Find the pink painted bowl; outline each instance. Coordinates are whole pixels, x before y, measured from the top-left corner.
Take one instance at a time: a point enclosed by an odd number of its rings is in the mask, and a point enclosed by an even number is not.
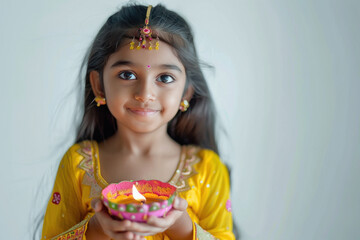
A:
[[[107,207],[110,214],[121,219],[126,219],[138,222],[145,222],[149,216],[164,217],[169,210],[170,212],[176,193],[176,188],[170,184],[155,180],[140,180],[138,181],[125,181],[115,184],[111,184],[102,190],[102,199],[105,206]],[[145,203],[142,203],[134,199],[132,190],[134,184],[139,193],[143,195],[146,199]]]

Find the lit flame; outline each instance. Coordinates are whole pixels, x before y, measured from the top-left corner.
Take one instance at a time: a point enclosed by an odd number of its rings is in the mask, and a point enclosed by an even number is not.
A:
[[[138,201],[145,202],[146,200],[146,198],[140,193],[139,192],[135,186],[134,184],[133,186],[132,191],[133,194],[133,198]]]

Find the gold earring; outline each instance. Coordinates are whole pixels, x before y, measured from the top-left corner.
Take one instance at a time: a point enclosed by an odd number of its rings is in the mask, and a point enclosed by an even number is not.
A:
[[[106,103],[106,99],[105,98],[96,96],[94,100],[97,104],[97,108],[98,107],[101,105],[105,105]]]
[[[182,101],[181,101],[179,109],[183,112],[186,112],[189,107],[190,106],[188,101],[185,99]]]

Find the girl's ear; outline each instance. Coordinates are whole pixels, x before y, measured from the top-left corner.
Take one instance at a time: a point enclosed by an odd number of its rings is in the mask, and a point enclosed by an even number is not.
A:
[[[93,92],[96,97],[105,97],[105,95],[101,85],[99,73],[96,71],[91,71],[89,75],[89,78],[92,89]]]
[[[188,87],[183,96],[183,99],[186,99],[189,103],[192,98],[194,93],[194,89],[192,85],[190,84],[189,83]]]

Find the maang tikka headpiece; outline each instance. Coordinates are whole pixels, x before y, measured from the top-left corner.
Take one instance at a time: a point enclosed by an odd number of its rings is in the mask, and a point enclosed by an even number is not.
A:
[[[148,26],[149,22],[150,13],[151,11],[152,5],[149,5],[147,10],[145,22],[145,26],[141,28],[139,28],[139,42],[137,47],[135,48],[139,50],[141,48],[146,49],[146,39],[147,37],[149,41],[149,45],[148,49],[151,50],[153,49],[152,40],[152,31],[150,27]],[[155,49],[158,50],[159,48],[159,39],[157,35],[155,46]],[[130,44],[130,48],[131,50],[134,49],[134,43],[135,38],[134,36]]]

